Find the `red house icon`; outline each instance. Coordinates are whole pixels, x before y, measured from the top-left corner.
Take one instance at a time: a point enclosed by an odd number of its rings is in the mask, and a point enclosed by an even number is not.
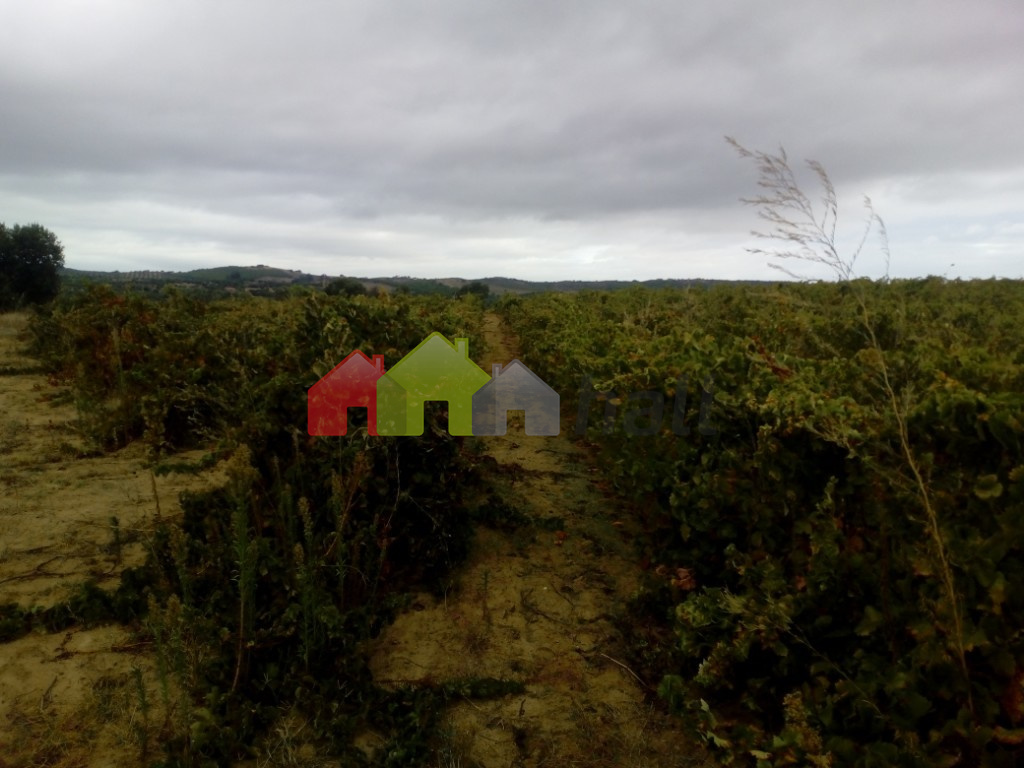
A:
[[[372,361],[357,349],[350,354],[308,390],[307,396],[308,416],[308,434],[315,436],[342,436],[347,434],[347,407],[367,407],[368,434],[377,436],[377,380],[384,374],[383,355],[374,355]]]

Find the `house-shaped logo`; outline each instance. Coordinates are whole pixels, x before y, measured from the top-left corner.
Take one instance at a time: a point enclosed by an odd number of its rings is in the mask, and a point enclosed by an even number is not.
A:
[[[454,345],[439,332],[431,334],[385,373],[382,357],[375,355],[372,362],[360,351],[353,352],[308,390],[309,434],[327,436],[347,434],[347,407],[367,407],[368,434],[387,436],[419,436],[424,432],[424,407],[427,402],[447,402],[449,433],[456,436],[506,434],[508,410],[524,410],[526,417],[526,435],[559,435],[559,395],[517,359],[505,366],[493,365],[492,378],[469,358],[467,338],[456,338]]]
[[[382,355],[374,355],[372,361],[360,351],[356,349],[308,390],[307,400],[308,420],[308,434],[319,436],[343,436],[347,434],[347,407],[366,407],[368,430],[369,435],[377,435],[377,382],[384,372]]]
[[[449,434],[472,436],[473,414],[473,393],[488,381],[488,375],[468,357],[468,338],[457,338],[454,345],[438,332],[433,332],[377,382],[377,419],[378,433],[382,435],[422,435],[424,427],[424,404],[429,401],[446,401],[448,405]]]
[[[503,369],[500,364],[492,365],[492,379],[473,394],[473,435],[505,435],[507,430],[507,412],[511,410],[521,410],[525,412],[525,434],[532,436],[553,436],[559,434],[560,399],[558,394],[518,359],[514,359]]]

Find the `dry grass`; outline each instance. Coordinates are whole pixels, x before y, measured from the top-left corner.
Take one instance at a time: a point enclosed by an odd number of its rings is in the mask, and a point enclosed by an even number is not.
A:
[[[24,441],[25,427],[24,423],[15,419],[6,419],[0,423],[0,455],[9,454],[16,450]]]
[[[160,743],[153,718],[146,718],[131,673],[101,677],[96,681],[90,693],[80,705],[68,711],[51,701],[48,692],[38,701],[21,700],[10,710],[6,729],[0,736],[0,768],[84,768],[88,766],[132,766],[147,763],[144,754]]]

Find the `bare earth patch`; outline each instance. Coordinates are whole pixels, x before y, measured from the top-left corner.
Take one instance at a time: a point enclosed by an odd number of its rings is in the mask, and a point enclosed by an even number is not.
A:
[[[510,678],[526,683],[525,694],[492,701],[459,703],[449,708],[450,743],[445,745],[446,765],[515,766],[669,767],[710,764],[700,746],[687,741],[678,722],[661,712],[641,683],[622,660],[624,640],[616,626],[616,614],[640,584],[630,521],[618,519],[615,502],[605,493],[585,454],[565,437],[528,437],[511,417],[508,436],[485,438],[488,453],[508,479],[509,497],[501,500],[534,523],[512,532],[479,528],[472,556],[458,574],[455,586],[441,598],[418,594],[411,609],[381,634],[370,663],[378,683],[398,685],[479,677]],[[514,356],[515,341],[504,336],[497,317],[490,315],[486,331],[493,362],[508,363]]]
[[[24,343],[17,338],[29,319],[24,313],[0,314],[0,603],[50,607],[65,601],[72,590],[89,579],[108,590],[117,587],[122,570],[145,561],[147,541],[157,516],[179,517],[178,494],[185,489],[198,489],[218,481],[217,474],[154,476],[144,465],[144,449],[134,444],[116,453],[92,456],[75,432],[76,409],[22,351]],[[106,626],[47,634],[35,633],[0,646],[0,766],[96,766],[139,765],[146,738],[155,739],[158,705],[152,659],[124,627]],[[200,451],[178,457],[182,460],[197,459]],[[143,715],[143,695],[152,710]]]
[[[626,768],[710,765],[701,748],[686,739],[678,721],[663,714],[624,662],[624,642],[616,617],[640,583],[630,520],[622,520],[585,453],[566,437],[526,437],[520,420],[510,419],[509,436],[484,439],[507,489],[500,502],[531,522],[512,531],[479,528],[473,553],[443,597],[422,594],[374,643],[371,664],[378,682],[394,686],[475,677],[509,678],[525,682],[525,694],[489,701],[465,701],[448,707],[449,732],[438,766],[622,766]],[[219,474],[154,476],[144,465],[144,449],[135,445],[113,454],[91,456],[75,434],[76,410],[23,353],[17,336],[28,320],[24,314],[0,315],[0,603],[15,602],[24,607],[58,605],[86,579],[113,589],[124,568],[142,563],[155,519],[179,517],[178,493],[220,481]],[[31,635],[0,645],[0,766],[137,766],[157,758],[164,712],[152,654],[123,626],[108,626]],[[315,765],[314,750],[304,743],[301,723],[281,722],[267,765]],[[497,317],[489,316],[486,330],[493,362],[507,363],[514,357],[515,341],[505,337]],[[370,732],[360,740],[371,753],[380,742]]]

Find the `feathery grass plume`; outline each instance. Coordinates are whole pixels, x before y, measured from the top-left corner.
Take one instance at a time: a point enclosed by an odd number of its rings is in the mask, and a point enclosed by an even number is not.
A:
[[[235,670],[231,687],[231,693],[237,689],[247,657],[246,649],[252,626],[255,603],[257,541],[250,536],[250,509],[252,490],[260,476],[257,470],[251,465],[252,455],[250,448],[242,443],[227,462],[228,489],[232,502],[232,543],[239,597],[238,622],[236,649]]]
[[[159,524],[161,520],[161,510],[158,490],[155,477],[156,477],[155,472],[151,470],[150,475],[151,486],[155,505],[156,520]]]
[[[242,443],[235,450],[227,462],[225,468],[228,479],[228,485],[234,498],[247,497],[250,490],[259,478],[259,473],[252,465],[252,452],[248,445]]]
[[[147,692],[141,669],[138,665],[133,665],[132,670],[136,693],[139,703],[139,709],[142,721],[134,723],[134,733],[140,747],[140,762],[144,764],[148,763],[149,746],[150,708]]]
[[[188,565],[188,543],[186,535],[179,525],[171,525],[169,531],[169,548],[179,581],[182,602],[186,610],[191,604],[191,575]]]
[[[120,528],[119,518],[116,516],[110,516],[111,536],[111,543],[110,548],[116,564],[121,566],[122,560],[122,549],[123,541]]]
[[[148,599],[146,626],[153,637],[156,653],[157,674],[165,712],[170,712],[170,668],[168,662],[169,656],[167,648],[168,638],[167,629],[163,620],[163,612],[155,596],[150,592]]]
[[[232,512],[232,527],[233,547],[237,573],[239,600],[238,633],[235,672],[231,688],[232,693],[236,690],[245,664],[247,643],[252,631],[255,605],[257,541],[250,536],[248,503],[246,499],[240,497],[235,500]]]
[[[911,406],[911,393],[905,389],[898,391],[889,370],[887,358],[876,332],[876,323],[863,286],[859,285],[854,267],[872,231],[877,228],[881,250],[885,258],[884,282],[888,282],[890,253],[885,225],[866,195],[864,201],[867,218],[863,234],[856,248],[847,257],[840,254],[836,239],[838,204],[835,188],[821,163],[812,160],[807,163],[818,179],[823,189],[820,214],[799,186],[784,150],[780,148],[778,155],[746,149],[730,136],[725,138],[743,158],[755,161],[760,175],[758,184],[766,193],[741,201],[758,207],[758,217],[773,225],[769,232],[751,232],[755,237],[782,242],[781,246],[771,249],[747,248],[749,252],[779,259],[790,259],[823,265],[831,270],[838,280],[848,285],[857,302],[860,322],[865,333],[882,392],[895,423],[903,462],[910,474],[924,517],[924,526],[930,540],[948,611],[954,625],[950,641],[964,680],[969,711],[974,712],[966,653],[964,617],[949,552],[932,495],[912,446],[907,421]],[[772,267],[798,279],[805,279],[778,264],[770,263]]]
[[[293,557],[295,561],[296,577],[298,584],[302,623],[302,653],[304,668],[308,671],[310,653],[316,642],[316,594],[314,576],[316,564],[314,549],[314,534],[308,499],[301,497],[298,503],[299,515],[302,521],[305,545],[305,551],[302,544],[296,543],[293,547]]]
[[[177,596],[172,594],[164,607],[160,606],[154,596],[149,594],[146,624],[154,639],[158,676],[165,715],[163,732],[183,737],[186,754],[190,753],[190,730],[192,715],[191,693],[194,688],[194,666],[188,646],[186,623],[181,603]]]
[[[778,155],[749,150],[730,137],[726,139],[743,158],[754,160],[760,175],[758,184],[766,193],[750,198],[740,198],[743,203],[759,207],[758,216],[773,226],[767,233],[755,230],[750,233],[760,239],[780,241],[783,245],[771,249],[747,248],[748,252],[777,259],[791,259],[824,265],[843,281],[851,281],[857,278],[854,268],[873,229],[878,228],[880,247],[885,257],[884,281],[888,281],[890,257],[886,228],[884,222],[874,209],[870,197],[864,196],[864,205],[867,215],[864,231],[857,247],[847,258],[840,255],[836,240],[838,216],[838,201],[834,186],[821,162],[811,160],[806,163],[818,179],[823,189],[820,214],[798,184],[784,149],[780,148]],[[807,279],[778,264],[769,262],[768,266],[797,279]]]
[[[344,482],[339,472],[332,472],[331,481],[331,505],[335,518],[334,542],[332,546],[336,570],[340,601],[340,607],[344,607],[345,599],[345,587],[348,571],[354,564],[355,547],[348,541],[348,531],[353,508],[362,482],[368,472],[369,465],[364,454],[360,453],[356,457],[350,474]]]

